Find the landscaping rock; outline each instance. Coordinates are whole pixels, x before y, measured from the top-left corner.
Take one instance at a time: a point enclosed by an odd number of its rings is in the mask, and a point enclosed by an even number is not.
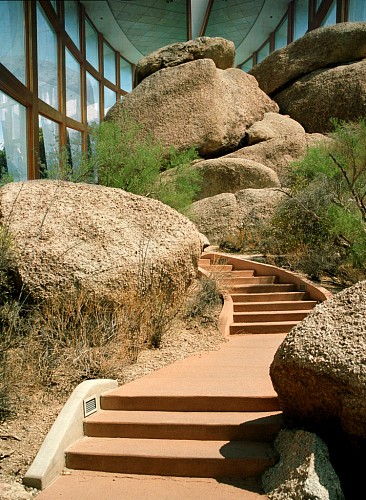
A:
[[[276,113],[270,112],[265,114],[263,120],[255,123],[247,130],[248,146],[264,141],[277,138],[287,139],[294,135],[300,134],[300,135],[305,133],[304,128],[299,123],[287,116]]]
[[[235,193],[243,189],[252,188],[258,188],[278,187],[280,184],[277,174],[271,169],[254,161],[240,158],[234,158],[220,157],[222,158],[213,159],[195,163],[191,168],[198,170],[201,174],[202,178],[202,187],[197,196],[197,200],[213,196],[222,193]]]
[[[366,280],[337,294],[327,301],[317,306],[300,324],[293,328],[279,348],[270,369],[271,376],[274,388],[278,394],[280,406],[286,416],[300,425],[305,425],[307,429],[317,429],[328,434],[331,433],[336,441],[340,436],[340,431],[351,441],[366,447],[366,320]]]
[[[269,95],[273,95],[290,82],[316,70],[366,58],[366,23],[358,22],[346,22],[324,27],[311,31],[292,43],[272,53],[250,71],[257,80],[261,89]],[[334,97],[334,101],[339,100],[343,101],[345,86],[342,93]],[[338,99],[341,94],[342,99]]]
[[[189,209],[189,217],[193,220],[200,232],[204,233],[210,240],[211,244],[219,244],[228,241],[235,242],[233,241],[245,238],[246,233],[252,237],[253,233],[258,229],[258,223],[262,222],[271,217],[284,195],[283,193],[274,188],[266,189],[248,189],[242,190],[234,194],[230,193],[224,193],[211,197],[200,200],[192,204]]]
[[[257,121],[261,120],[266,112],[272,111],[277,112],[279,107],[260,90],[255,78],[236,68],[222,70],[217,68],[211,59],[200,59],[173,67],[163,69],[149,76],[131,92],[114,105],[108,113],[107,119],[122,123],[126,112],[158,140],[168,147],[173,146],[182,151],[193,146],[197,148],[200,155],[204,157],[216,155],[227,152],[236,148],[250,126]]]
[[[326,132],[334,129],[330,118],[335,118],[347,121],[354,121],[366,115],[366,58],[365,60],[332,68],[315,71],[299,79],[274,97],[279,106],[282,113],[287,113],[303,125],[307,132]],[[364,36],[366,40],[366,29]]]
[[[219,37],[200,37],[186,42],[180,42],[165,46],[139,60],[136,66],[135,76],[136,80],[136,84],[139,84],[143,79],[161,69],[169,67],[173,67],[190,61],[207,58],[213,60],[217,68],[222,69],[233,68],[235,56],[235,46],[233,42]]]
[[[195,277],[201,246],[199,233],[189,220],[174,210],[158,201],[104,186],[44,180],[19,183],[10,183],[0,189],[0,222],[9,228],[10,235],[19,254],[18,270],[22,283],[35,299],[39,299],[58,291],[64,291],[77,286],[94,292],[99,296],[114,299],[123,289],[136,288],[143,275],[148,281],[150,270],[158,281],[161,276],[168,281],[174,291],[183,292]]]
[[[277,437],[274,446],[280,457],[279,462],[272,468],[266,471],[262,478],[262,484],[265,492],[271,500],[304,500],[342,500],[344,497],[339,480],[329,460],[329,454],[326,444],[314,434],[300,430],[281,430]]]

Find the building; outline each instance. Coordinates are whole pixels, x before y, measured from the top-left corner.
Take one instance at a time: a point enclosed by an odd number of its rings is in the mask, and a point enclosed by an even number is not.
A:
[[[101,121],[110,107],[124,94],[132,90],[134,66],[141,57],[165,45],[201,36],[221,36],[234,41],[236,48],[236,65],[246,71],[262,60],[271,52],[302,36],[305,32],[324,25],[347,21],[366,20],[366,2],[362,0],[98,0],[89,1],[33,0],[17,1],[0,0],[0,22],[2,38],[0,46],[0,178],[7,174],[14,180],[32,179],[49,176],[54,165],[59,163],[60,151],[65,151],[75,169],[82,152],[87,150],[90,125]]]

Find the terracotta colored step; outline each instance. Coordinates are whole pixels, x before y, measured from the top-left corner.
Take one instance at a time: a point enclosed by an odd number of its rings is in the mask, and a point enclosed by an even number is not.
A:
[[[283,292],[261,293],[238,293],[236,292],[231,294],[233,302],[259,302],[292,301],[301,301],[306,300],[307,294],[303,292]]]
[[[258,276],[242,277],[232,276],[232,273],[229,273],[221,278],[221,282],[224,284],[235,285],[260,284],[274,284],[277,276]]]
[[[276,457],[269,443],[241,441],[213,441],[113,438],[100,438],[86,437],[79,441],[66,451],[66,468],[136,474],[149,474],[166,476],[211,477],[233,476],[248,477],[256,476],[275,463]]]
[[[235,277],[249,277],[254,276],[254,270],[233,270],[224,275]]]
[[[290,284],[248,284],[246,285],[232,285],[228,286],[228,290],[230,294],[247,293],[261,293],[296,292],[297,290],[296,285]]]
[[[230,334],[264,334],[287,333],[295,326],[300,322],[296,321],[283,321],[275,322],[263,322],[241,323],[233,323],[230,327]]]
[[[200,266],[202,267],[206,270],[212,273],[224,273],[232,271],[232,265],[226,265],[214,264],[216,265],[212,265],[206,266],[208,265]]]
[[[301,321],[308,315],[308,311],[300,310],[295,310],[287,311],[283,310],[281,311],[274,311],[252,312],[246,312],[234,313],[233,318],[234,323],[265,322],[295,321]]]
[[[108,394],[101,397],[101,407],[106,410],[150,411],[162,411],[167,412],[171,411],[202,412],[246,412],[279,411],[278,397],[274,396],[207,396],[144,396],[123,396]]]
[[[262,302],[235,302],[233,306],[234,308],[234,313],[239,312],[269,311],[273,311],[300,310],[304,310],[309,311],[317,305],[317,301],[301,301],[298,300],[294,301],[284,301]]]
[[[243,440],[272,441],[281,428],[282,420],[282,414],[278,412],[241,413],[237,412],[168,412],[156,411],[152,412],[140,411],[101,411],[85,419],[84,424],[84,432],[86,436],[101,437],[146,438],[163,439],[220,440]]]

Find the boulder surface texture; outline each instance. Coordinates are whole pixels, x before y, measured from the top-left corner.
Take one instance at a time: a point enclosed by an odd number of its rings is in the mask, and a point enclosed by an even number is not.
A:
[[[222,69],[233,67],[235,56],[235,46],[233,42],[219,37],[201,37],[185,42],[180,42],[165,46],[139,60],[136,66],[136,84],[139,84],[143,79],[161,69],[176,66],[194,60],[207,58],[213,60],[217,68]]]
[[[168,147],[173,146],[180,150],[184,150],[193,146],[197,148],[200,155],[204,157],[216,155],[235,149],[249,127],[257,121],[262,119],[265,113],[271,111],[278,112],[278,106],[259,88],[255,78],[236,68],[222,70],[217,68],[211,59],[200,59],[173,67],[163,69],[149,76],[129,94],[125,96],[111,108],[107,115],[107,119],[123,124],[125,112],[158,140]]]
[[[262,477],[263,490],[271,500],[304,500],[343,500],[344,496],[339,480],[329,460],[329,453],[326,445],[319,437],[312,433],[300,430],[281,430],[276,439],[274,446],[280,457],[279,462],[272,468],[266,471]]]
[[[257,78],[260,87],[278,103],[282,114],[288,114],[302,124],[307,133],[318,132],[322,133],[332,130],[331,118],[354,121],[364,117],[366,109],[365,87],[366,23],[358,22],[356,23],[340,23],[311,31],[287,46],[274,52],[249,72]]]
[[[292,329],[276,353],[270,371],[273,385],[278,395],[281,408],[286,416],[310,429],[316,429],[337,434],[340,430],[352,442],[356,442],[362,447],[366,442],[366,280],[341,292],[316,307],[299,325]]]
[[[46,297],[56,291],[68,290],[76,285],[112,300],[121,290],[137,287],[142,275],[149,279],[151,270],[153,279],[167,278],[174,291],[184,291],[195,275],[197,262],[201,251],[200,236],[194,225],[186,218],[174,210],[158,201],[128,193],[121,190],[102,186],[45,180],[8,184],[0,189],[0,223],[9,228],[10,234],[18,253],[18,271],[21,281],[34,298]]]

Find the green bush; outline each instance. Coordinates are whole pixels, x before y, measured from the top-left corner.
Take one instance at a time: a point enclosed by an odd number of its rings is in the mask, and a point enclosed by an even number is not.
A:
[[[339,274],[345,269],[351,268],[359,271],[358,277],[366,272],[366,121],[362,120],[356,123],[334,122],[334,132],[329,135],[330,139],[311,149],[302,161],[294,164],[289,175],[289,186],[286,192],[287,197],[278,209],[267,230],[264,246],[267,252],[289,255],[295,263],[314,278],[318,278],[322,273]]]

